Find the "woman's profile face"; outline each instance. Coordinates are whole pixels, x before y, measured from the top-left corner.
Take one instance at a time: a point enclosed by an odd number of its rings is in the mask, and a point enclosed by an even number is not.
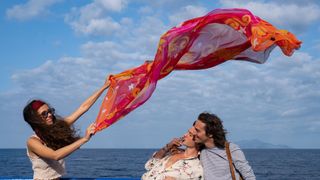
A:
[[[49,125],[53,124],[53,118],[54,110],[49,108],[50,107],[46,104],[43,104],[37,111],[38,114],[43,120],[47,125]]]
[[[194,140],[194,135],[190,132],[188,130],[188,132],[184,134],[183,139],[184,137],[182,144],[188,147],[194,147],[196,144]]]

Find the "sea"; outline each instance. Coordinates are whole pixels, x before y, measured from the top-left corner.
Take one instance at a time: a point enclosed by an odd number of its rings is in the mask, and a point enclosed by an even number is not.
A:
[[[75,152],[66,158],[67,174],[64,178],[81,178],[79,179],[92,178],[121,179],[140,179],[141,175],[145,172],[144,165],[156,149],[80,149]],[[320,180],[320,149],[243,149],[246,157],[253,169],[258,180]],[[26,149],[0,149],[0,178],[5,179],[9,179],[32,178],[32,173],[31,164],[26,154]]]

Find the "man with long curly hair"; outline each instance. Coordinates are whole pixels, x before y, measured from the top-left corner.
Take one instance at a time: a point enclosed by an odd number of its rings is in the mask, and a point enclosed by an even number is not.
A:
[[[201,151],[200,158],[204,171],[204,179],[207,180],[215,179],[224,180],[228,180],[233,179],[231,173],[229,162],[227,155],[226,146],[229,146],[233,163],[232,165],[234,169],[235,178],[238,179],[241,177],[246,180],[255,180],[255,176],[253,171],[245,157],[244,153],[242,151],[236,144],[232,143],[228,144],[226,137],[226,131],[223,126],[222,122],[219,117],[214,114],[204,112],[199,115],[197,120],[194,122],[193,127],[188,130],[193,133],[195,142],[204,144],[205,148]]]

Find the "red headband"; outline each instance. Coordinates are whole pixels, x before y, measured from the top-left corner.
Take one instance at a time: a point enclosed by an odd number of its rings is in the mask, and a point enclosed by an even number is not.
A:
[[[35,100],[31,105],[33,110],[37,111],[41,106],[45,104],[45,103],[39,100]]]

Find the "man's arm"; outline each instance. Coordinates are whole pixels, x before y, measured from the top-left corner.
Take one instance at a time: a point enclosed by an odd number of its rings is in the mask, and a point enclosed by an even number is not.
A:
[[[235,167],[241,174],[244,180],[256,180],[256,178],[252,169],[245,157],[244,153],[243,152],[238,146],[234,144],[230,144],[230,148],[234,165],[235,165]]]

